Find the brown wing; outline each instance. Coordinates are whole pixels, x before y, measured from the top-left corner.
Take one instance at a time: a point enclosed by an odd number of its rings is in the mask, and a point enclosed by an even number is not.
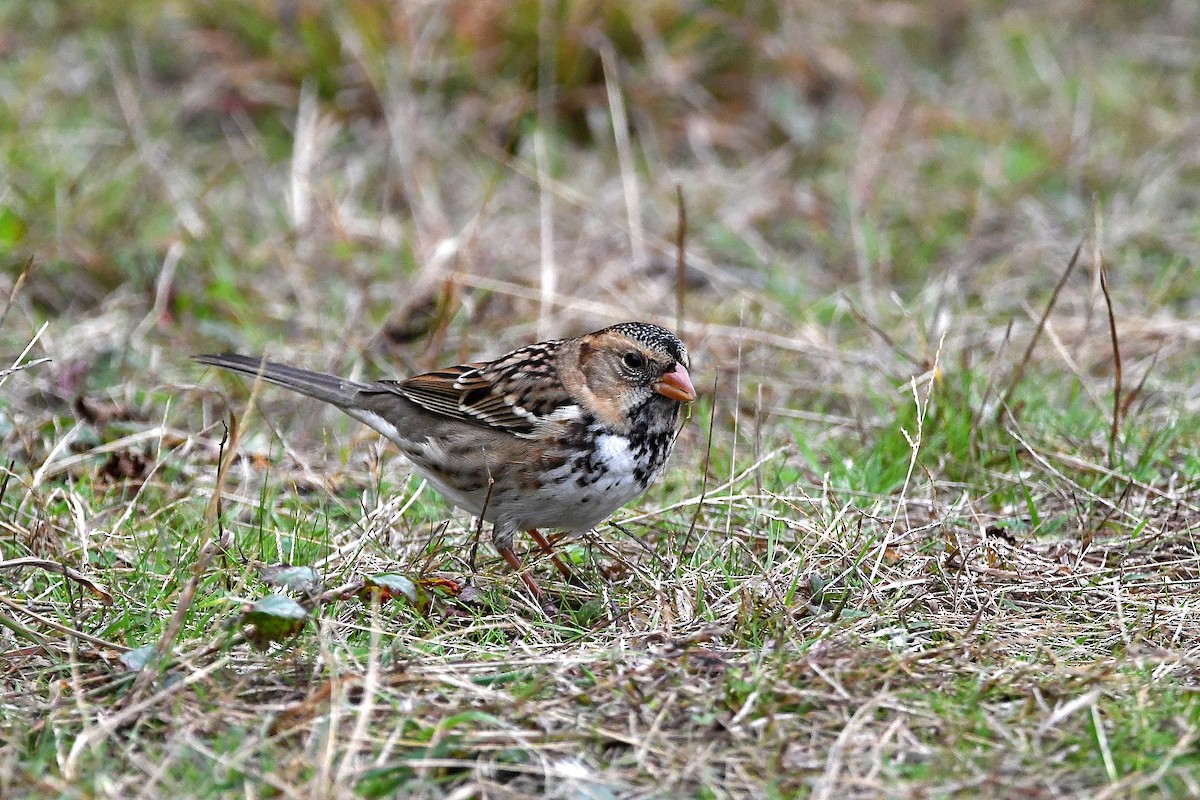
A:
[[[381,384],[431,412],[524,436],[533,434],[542,420],[559,409],[575,404],[559,381],[553,358],[556,341],[523,347],[491,362],[450,367],[415,376],[402,382],[386,382]]]

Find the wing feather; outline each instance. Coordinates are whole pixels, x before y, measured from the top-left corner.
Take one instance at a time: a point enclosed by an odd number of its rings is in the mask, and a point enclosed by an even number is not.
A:
[[[563,408],[575,405],[559,380],[553,358],[556,341],[522,348],[492,362],[465,364],[418,375],[401,382],[380,382],[381,386],[402,396],[430,412],[508,432],[518,436],[533,436],[544,423]]]

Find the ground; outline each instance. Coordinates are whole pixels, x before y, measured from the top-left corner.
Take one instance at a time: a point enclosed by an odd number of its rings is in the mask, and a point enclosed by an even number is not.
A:
[[[0,5],[0,777],[1,797],[1114,797],[1200,795],[1200,562],[1198,277],[1200,177],[1200,10],[1187,3],[1047,2],[542,3],[216,2],[28,2]],[[520,547],[552,601],[539,606],[469,518],[447,506],[378,435],[326,407],[200,367],[190,354],[237,349],[358,378],[397,377],[628,319],[664,323],[686,340],[699,393],[663,481],[592,533],[559,544],[581,579],[569,585],[527,540]]]

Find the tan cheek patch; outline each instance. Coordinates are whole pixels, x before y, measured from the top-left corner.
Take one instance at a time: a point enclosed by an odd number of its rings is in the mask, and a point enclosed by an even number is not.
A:
[[[628,427],[623,407],[623,397],[619,394],[599,394],[585,382],[576,389],[582,406],[593,413],[607,428],[617,431],[624,431]]]
[[[593,406],[597,417],[609,428],[615,431],[624,432],[629,425],[624,411],[621,397],[598,398],[593,395]]]
[[[628,429],[624,411],[624,397],[621,393],[614,396],[604,392],[604,387],[596,387],[604,394],[597,394],[590,385],[583,365],[597,357],[597,348],[585,342],[581,344],[573,360],[567,352],[561,353],[558,369],[560,379],[565,389],[573,396],[578,398],[582,407],[596,416],[607,428],[619,432],[624,432]],[[598,380],[594,370],[598,365],[593,365],[592,381]],[[615,376],[609,376],[607,382],[616,381]]]

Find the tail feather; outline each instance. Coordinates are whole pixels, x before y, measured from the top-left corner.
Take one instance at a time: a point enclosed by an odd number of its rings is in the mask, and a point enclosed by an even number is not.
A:
[[[353,406],[360,392],[369,387],[365,384],[344,379],[334,375],[311,371],[275,362],[265,361],[257,357],[235,354],[207,354],[192,357],[197,362],[230,370],[254,378],[260,375],[263,380],[329,403],[343,409]]]

